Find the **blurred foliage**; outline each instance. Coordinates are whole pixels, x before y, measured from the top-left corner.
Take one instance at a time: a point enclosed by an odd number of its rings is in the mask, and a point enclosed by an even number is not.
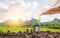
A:
[[[53,29],[60,29],[60,24],[56,24],[58,23],[54,24],[50,24],[42,25],[41,23],[41,27],[45,27]]]

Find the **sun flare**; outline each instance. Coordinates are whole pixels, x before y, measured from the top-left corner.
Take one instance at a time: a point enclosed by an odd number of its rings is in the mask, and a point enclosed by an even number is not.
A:
[[[18,17],[14,16],[13,16],[9,18],[12,20],[15,21],[19,20],[18,19]]]

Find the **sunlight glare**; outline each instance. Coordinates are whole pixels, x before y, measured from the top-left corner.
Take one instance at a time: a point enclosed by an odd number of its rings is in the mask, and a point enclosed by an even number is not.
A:
[[[9,18],[12,20],[15,21],[19,20],[18,19],[18,17],[14,16],[13,16]]]

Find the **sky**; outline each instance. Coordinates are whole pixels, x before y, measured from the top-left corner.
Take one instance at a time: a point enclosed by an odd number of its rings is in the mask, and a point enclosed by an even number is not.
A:
[[[48,15],[44,15],[42,16],[38,15],[40,14],[44,11],[48,9],[53,5],[55,4],[56,0],[0,0],[0,22],[3,22],[11,18],[15,18],[13,17],[19,18],[25,21],[28,20],[30,20],[32,18],[40,18],[41,23],[42,22],[46,22],[51,21],[55,18],[56,18],[60,19],[59,15],[60,17],[60,14],[50,15],[52,16]]]

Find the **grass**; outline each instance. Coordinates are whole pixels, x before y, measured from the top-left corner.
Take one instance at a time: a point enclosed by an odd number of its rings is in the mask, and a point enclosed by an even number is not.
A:
[[[15,32],[22,31],[26,31],[27,28],[29,29],[33,29],[32,28],[24,27],[17,27],[13,26],[9,27],[5,26],[0,26],[0,32],[8,32],[6,31],[10,30],[10,32]]]
[[[60,29],[52,29],[44,27],[43,29],[43,27],[39,29],[42,31],[47,31],[56,32],[60,32]]]
[[[4,26],[0,26],[0,32],[7,32],[9,30],[12,32],[24,31],[26,31],[27,28],[30,29],[34,29],[32,27],[10,27]],[[40,30],[43,31],[47,31],[56,32],[60,32],[60,29],[52,29],[45,27],[41,27]]]

